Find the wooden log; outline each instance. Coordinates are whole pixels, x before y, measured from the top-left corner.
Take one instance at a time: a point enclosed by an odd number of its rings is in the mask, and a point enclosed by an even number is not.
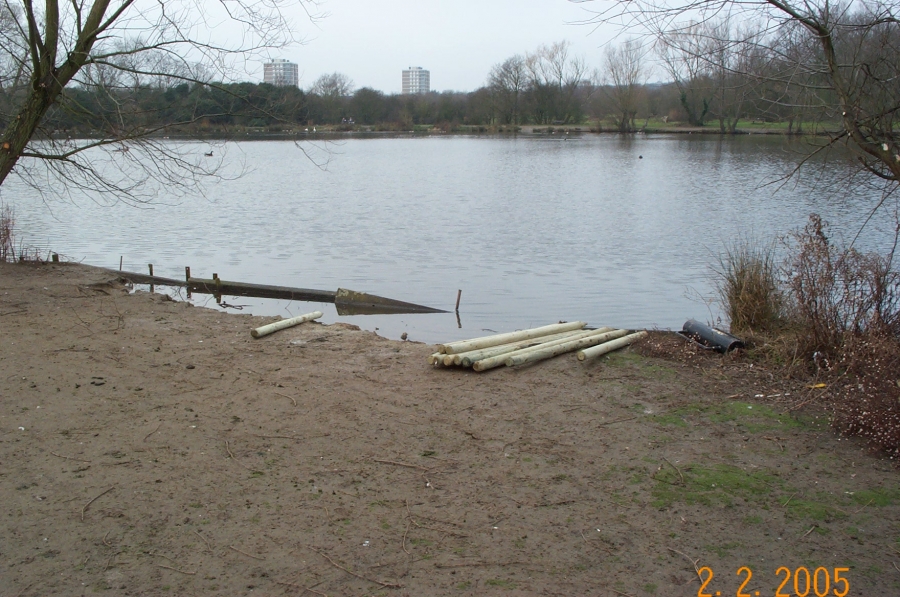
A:
[[[582,361],[600,356],[609,352],[622,348],[647,335],[646,331],[635,332],[618,339],[579,351],[577,354],[578,361]]]
[[[540,347],[536,350],[532,350],[526,353],[514,353],[509,355],[505,363],[508,366],[517,366],[551,358],[558,355],[603,343],[627,335],[627,330],[615,330],[601,334],[590,336],[576,340],[562,343],[549,347]]]
[[[529,329],[460,341],[439,345],[439,351],[448,354],[455,354],[533,338],[561,332],[580,329],[586,326],[585,322],[576,321],[567,323],[555,324]]]
[[[251,330],[252,337],[256,338],[260,338],[280,330],[295,326],[305,322],[320,318],[324,314],[320,311],[314,311],[314,312],[283,320]]]
[[[453,356],[460,358],[459,364],[464,367],[470,367],[476,362],[488,358],[501,355],[536,346],[560,340],[573,339],[577,336],[581,337],[587,332],[576,330],[572,330],[563,332],[507,344],[461,353]],[[612,330],[612,328],[601,328],[606,331]],[[597,330],[592,330],[587,333],[597,332]]]
[[[491,357],[486,358],[473,363],[472,367],[477,371],[483,371],[505,365],[507,360],[511,356],[528,354],[533,351],[543,349],[549,349],[563,343],[571,342],[610,332],[613,328],[606,327],[593,330],[581,331],[572,336],[521,349],[516,351]]]

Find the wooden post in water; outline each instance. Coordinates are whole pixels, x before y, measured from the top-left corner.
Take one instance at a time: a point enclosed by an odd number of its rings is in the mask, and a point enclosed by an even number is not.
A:
[[[185,276],[187,284],[187,298],[190,299],[191,297],[191,291],[189,281],[190,283],[190,267],[186,265],[185,270]]]
[[[458,293],[456,301],[455,310],[457,313],[459,309],[459,307],[461,296],[461,289],[458,289]]]
[[[149,274],[152,278],[153,274],[153,264],[148,264]],[[151,281],[150,288],[150,292],[153,293],[154,291],[154,286],[152,282]]]
[[[120,256],[120,264],[119,271],[122,271],[123,267],[123,256]]]
[[[215,297],[218,304],[221,304],[221,282],[219,278],[217,273],[212,273],[214,281],[215,279],[216,287],[217,291]]]

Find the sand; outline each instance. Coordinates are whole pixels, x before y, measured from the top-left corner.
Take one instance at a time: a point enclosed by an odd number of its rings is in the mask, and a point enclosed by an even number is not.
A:
[[[425,362],[434,346],[389,340],[344,324],[308,323],[256,340],[249,329],[274,319],[228,314],[145,293],[131,293],[108,272],[74,264],[0,266],[0,596],[53,595],[629,595],[696,596],[711,573],[703,594],[735,595],[743,581],[745,593],[772,596],[788,574],[784,595],[804,588],[806,570],[833,594],[848,580],[852,596],[900,594],[900,488],[895,464],[832,432],[823,414],[790,406],[815,399],[814,391],[741,359],[698,352],[671,335],[654,334],[642,345],[584,364],[568,354],[530,367],[485,372],[432,368]]]

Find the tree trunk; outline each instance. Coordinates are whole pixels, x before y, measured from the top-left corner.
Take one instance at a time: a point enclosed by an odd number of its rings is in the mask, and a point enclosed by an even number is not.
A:
[[[32,137],[44,116],[60,94],[62,88],[54,76],[50,75],[40,79],[34,78],[30,95],[17,116],[7,127],[0,143],[0,186],[6,178],[15,166],[21,154]]]

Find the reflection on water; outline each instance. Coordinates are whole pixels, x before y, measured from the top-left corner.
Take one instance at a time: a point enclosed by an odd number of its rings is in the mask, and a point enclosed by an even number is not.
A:
[[[782,185],[771,185],[793,167],[803,146],[775,137],[634,136],[590,135],[563,140],[555,137],[439,137],[392,139],[350,139],[329,145],[331,160],[327,170],[318,169],[290,142],[264,141],[227,144],[225,163],[251,167],[243,177],[210,185],[206,195],[140,210],[123,205],[102,208],[88,199],[52,205],[52,213],[29,188],[4,184],[2,200],[15,206],[20,233],[27,243],[57,251],[74,260],[116,268],[122,255],[126,270],[142,272],[153,262],[156,274],[180,279],[189,265],[194,275],[265,284],[332,290],[343,287],[449,310],[446,314],[341,317],[332,305],[224,297],[227,303],[248,305],[244,313],[292,315],[319,309],[325,312],[324,321],[344,320],[395,338],[408,331],[410,339],[437,342],[579,318],[597,326],[679,328],[688,317],[707,322],[719,316],[717,307],[706,302],[712,294],[708,268],[722,247],[740,237],[774,238],[802,225],[811,211],[819,212],[845,235],[853,236],[877,197],[873,191],[846,192],[840,185],[823,188],[804,178]],[[872,226],[860,241],[866,247],[886,247],[889,227]],[[459,329],[453,309],[458,289],[462,289]]]

